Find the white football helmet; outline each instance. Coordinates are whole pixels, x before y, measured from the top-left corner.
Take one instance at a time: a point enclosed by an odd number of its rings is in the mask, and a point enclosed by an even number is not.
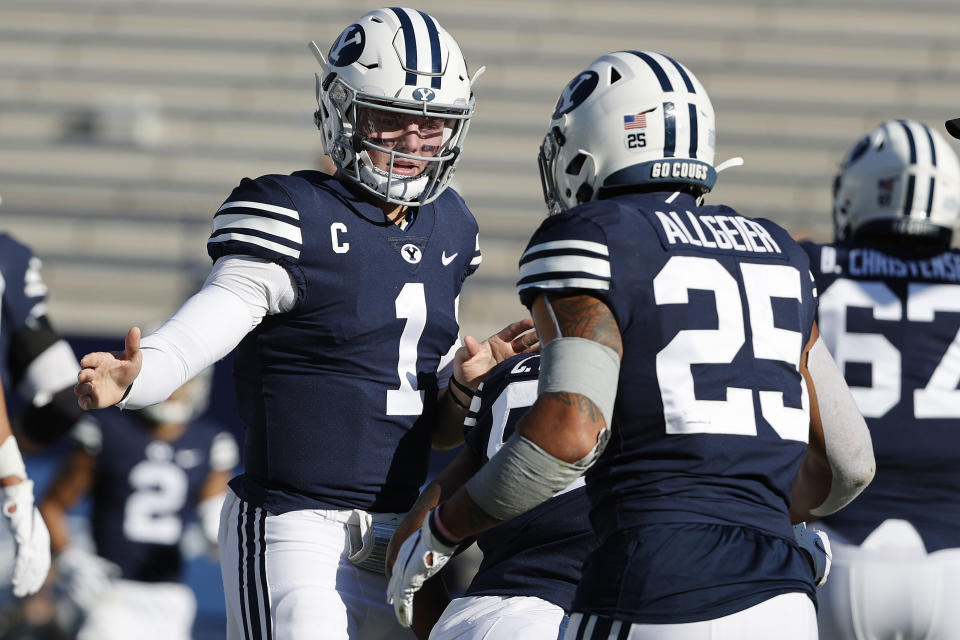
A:
[[[639,51],[617,51],[598,58],[568,84],[559,99],[551,119],[550,128],[542,144],[539,159],[542,185],[549,213],[554,214],[598,197],[605,190],[642,185],[663,185],[664,190],[685,189],[698,196],[709,191],[715,182],[715,114],[709,97],[703,86],[689,70],[671,58],[655,52]]]
[[[323,68],[317,79],[317,108],[315,121],[323,136],[324,149],[343,175],[376,197],[395,204],[418,206],[435,200],[449,184],[455,170],[469,126],[475,103],[465,60],[457,43],[430,15],[418,10],[403,8],[385,8],[369,12],[344,30],[324,57],[315,43],[311,42],[311,48]],[[385,147],[361,136],[358,127],[358,107],[414,116],[445,118],[442,145],[434,157],[414,156]],[[399,157],[428,162],[420,175],[410,177],[393,173],[394,163]],[[389,172],[376,168],[369,157],[371,149],[390,155]]]
[[[960,212],[960,166],[956,155],[944,138],[936,131],[921,122],[903,119],[886,121],[871,131],[848,151],[843,160],[833,188],[833,213],[836,239],[840,241],[870,235],[898,235],[924,239],[931,244],[948,246]]]

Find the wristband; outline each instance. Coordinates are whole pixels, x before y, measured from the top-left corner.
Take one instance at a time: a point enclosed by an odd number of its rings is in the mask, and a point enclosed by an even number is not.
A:
[[[436,539],[448,547],[456,547],[462,540],[455,540],[454,537],[441,522],[439,515],[440,505],[431,512],[428,520],[431,531]]]
[[[465,410],[469,410],[469,404],[465,404],[456,397],[452,390],[448,386],[448,394],[451,398],[454,403]]]
[[[465,394],[468,399],[472,399],[475,392],[476,391],[472,390],[464,384],[458,381],[452,373],[450,379],[450,383],[454,386],[459,390]]]
[[[0,478],[11,476],[15,476],[25,480],[27,477],[25,466],[16,439],[13,435],[9,435],[0,446]]]

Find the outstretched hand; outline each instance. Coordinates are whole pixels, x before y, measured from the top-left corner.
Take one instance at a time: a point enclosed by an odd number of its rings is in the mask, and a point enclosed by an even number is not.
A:
[[[517,354],[539,351],[538,337],[531,317],[510,324],[481,343],[471,336],[464,336],[464,345],[455,353],[454,370],[456,378],[471,388],[476,389],[492,368],[500,362]]]
[[[122,400],[126,391],[140,372],[142,364],[142,355],[140,349],[140,341],[141,333],[139,327],[133,327],[127,332],[124,352],[97,352],[86,354],[80,362],[82,368],[78,375],[78,382],[73,389],[78,398],[78,404],[82,410],[100,409],[113,405]]]

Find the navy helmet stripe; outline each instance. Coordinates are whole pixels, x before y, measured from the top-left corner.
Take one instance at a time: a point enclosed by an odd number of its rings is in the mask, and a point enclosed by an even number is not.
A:
[[[910,153],[910,164],[917,164],[917,154],[915,141],[911,130],[907,122],[903,120],[898,120],[904,129],[906,133],[909,145]]]
[[[689,129],[690,135],[689,158],[696,158],[698,149],[698,127],[697,110],[696,105],[690,103],[688,106],[690,126]]]
[[[936,151],[932,134],[929,128],[926,124],[921,123],[927,137],[931,153],[931,162],[932,166],[936,167],[937,165]]]
[[[676,122],[675,105],[671,102],[663,102],[664,122],[664,157],[675,157],[676,135]]]
[[[675,60],[668,56],[663,56],[672,63],[680,75],[688,92],[692,93],[696,93],[694,86],[686,70]]]
[[[916,176],[910,175],[907,182],[907,186],[902,213],[906,217],[910,217],[910,212],[913,206],[913,201],[914,197]]]
[[[440,74],[442,70],[441,52],[439,34],[437,27],[433,18],[423,11],[419,11],[426,25],[428,33],[431,50],[432,73],[436,74]],[[441,89],[441,76],[436,75],[431,78],[431,87],[437,89]]]
[[[929,219],[932,213],[933,199],[935,187],[935,177],[931,177],[929,183],[929,190],[927,203],[926,208],[926,215]]]
[[[646,53],[641,51],[629,50],[628,53],[631,53],[639,57],[647,63],[647,64],[655,74],[660,84],[663,91],[668,92],[673,92],[673,87],[666,73],[660,64],[652,57]]]
[[[404,36],[406,59],[405,65],[406,69],[418,69],[416,38],[413,25],[411,20],[404,9],[397,7],[391,7],[401,24]],[[407,71],[405,81],[405,85],[417,85],[417,75],[411,71]]]

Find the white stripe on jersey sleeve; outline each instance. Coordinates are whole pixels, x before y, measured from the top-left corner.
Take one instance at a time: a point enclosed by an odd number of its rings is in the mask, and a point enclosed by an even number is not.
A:
[[[475,237],[475,254],[470,263],[470,265],[475,267],[482,263],[482,254],[480,249],[479,240],[479,233]]]
[[[523,279],[537,275],[561,272],[577,272],[602,278],[610,278],[611,273],[609,260],[604,258],[593,258],[576,255],[557,255],[533,260],[522,265],[519,272],[519,278]]]
[[[218,210],[218,213],[229,208],[239,207],[257,209],[287,216],[299,221],[300,217],[298,211],[288,208],[250,201],[232,201],[223,204]]]
[[[580,289],[609,290],[609,281],[597,280],[582,278],[570,278],[561,280],[545,280],[532,282],[518,285],[517,290],[520,291],[530,288],[553,289],[560,289],[565,288]]]
[[[572,249],[585,250],[597,253],[604,256],[609,256],[609,248],[604,244],[590,241],[574,240],[559,240],[545,242],[529,247],[524,253],[521,260],[531,254],[543,251],[565,249]]]
[[[246,229],[250,229],[263,232],[302,244],[302,235],[299,227],[288,223],[271,218],[263,217],[253,214],[236,213],[238,214],[221,214],[214,218],[213,230],[217,231],[228,228],[236,232],[241,232]]]
[[[299,258],[300,251],[256,236],[240,233],[228,233],[214,237],[208,238],[208,243],[217,242],[224,242],[229,240],[233,240],[258,245],[279,253],[290,256],[294,258]]]

